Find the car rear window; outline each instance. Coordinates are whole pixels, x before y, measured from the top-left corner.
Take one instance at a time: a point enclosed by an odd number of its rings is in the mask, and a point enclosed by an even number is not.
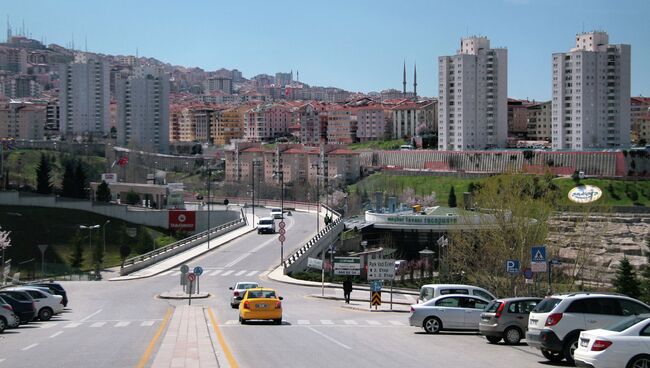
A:
[[[258,284],[252,283],[240,283],[242,284],[238,284],[237,289],[247,289],[251,288],[258,287]]]
[[[533,312],[538,313],[548,313],[552,311],[559,303],[562,299],[554,298],[547,298],[543,300],[534,308]]]
[[[274,291],[264,291],[258,290],[256,291],[248,291],[248,298],[275,298],[276,296]]]
[[[485,312],[491,313],[495,313],[499,307],[503,302],[497,301],[492,301],[487,307],[485,310]]]
[[[445,289],[440,289],[440,295],[457,294],[463,294],[467,295],[469,294],[469,290],[467,289],[452,289],[449,288]]]
[[[649,319],[648,315],[643,316],[635,316],[627,318],[621,321],[611,325],[603,328],[603,329],[611,331],[620,332],[625,330],[633,326],[642,321]]]
[[[267,220],[259,220],[259,224],[265,225],[269,225],[274,223],[274,221],[269,219]]]

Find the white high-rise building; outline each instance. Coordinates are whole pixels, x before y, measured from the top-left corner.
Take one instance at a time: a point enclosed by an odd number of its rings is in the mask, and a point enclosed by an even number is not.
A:
[[[490,48],[490,41],[485,37],[461,38],[461,47],[454,56],[439,56],[438,144],[439,150],[466,150],[505,147],[507,136],[507,50],[503,48]]]
[[[553,149],[566,149],[577,150],[620,147],[630,146],[630,45],[609,45],[607,32],[595,31],[576,35],[576,47],[565,53],[553,53],[552,141]]]
[[[128,147],[138,148],[150,152],[169,153],[169,79],[165,74],[148,70],[146,73],[137,72],[132,76],[124,80],[118,80],[116,86],[116,94],[118,109],[118,116],[117,139],[118,144]]]
[[[108,133],[110,116],[109,111],[110,105],[109,64],[99,59],[89,59],[84,63],[72,63],[61,65],[60,70],[60,90],[59,94],[60,116],[60,127],[62,135],[83,135],[88,134],[98,136]]]

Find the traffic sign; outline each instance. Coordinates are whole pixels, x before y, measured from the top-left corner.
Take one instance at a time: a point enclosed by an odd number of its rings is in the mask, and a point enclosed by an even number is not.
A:
[[[188,273],[189,271],[189,266],[188,266],[185,264],[183,264],[180,268],[181,273],[184,274]]]
[[[367,276],[368,280],[376,280],[393,279],[395,275],[395,259],[375,259],[373,260],[368,260],[368,265]]]
[[[308,268],[319,269],[319,270],[322,269],[323,265],[323,264],[322,260],[315,258],[308,257]]]
[[[196,280],[196,275],[193,273],[188,273],[186,277],[187,277],[188,281],[192,282]]]
[[[561,265],[561,261],[557,258],[554,258],[549,262],[553,265]]]
[[[196,266],[193,270],[194,274],[196,274],[196,276],[201,276],[203,272],[203,271],[202,267],[198,266]]]
[[[377,280],[375,280],[370,283],[370,290],[374,292],[380,292],[382,288],[382,284],[381,281]]]
[[[371,292],[371,306],[380,306],[381,304],[381,292],[373,292],[375,291]]]
[[[286,232],[287,231],[283,228],[280,228],[279,233],[280,235],[284,235]]]
[[[360,263],[360,257],[334,257],[334,275],[360,275],[361,264]]]
[[[279,222],[279,227],[280,229],[284,229],[286,225],[284,221],[283,220]]]
[[[280,235],[279,238],[279,240],[282,244],[286,239],[284,235]]]
[[[531,261],[537,263],[542,262],[546,262],[546,247],[544,246],[540,246],[538,247],[532,247],[531,250]]]
[[[520,271],[520,264],[519,260],[507,260],[506,263],[506,269],[507,273],[514,274],[518,274]]]
[[[531,269],[532,268],[526,268],[524,271],[524,277],[528,280],[533,278],[533,273]]]

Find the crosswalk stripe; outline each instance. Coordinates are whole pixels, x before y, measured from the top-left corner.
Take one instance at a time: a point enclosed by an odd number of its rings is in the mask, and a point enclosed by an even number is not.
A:
[[[403,326],[404,324],[403,322],[399,321],[389,321],[390,324],[397,326]]]
[[[238,323],[238,321],[236,320],[228,320],[227,322],[226,320],[226,325],[233,325]]]
[[[75,328],[81,325],[81,323],[73,322],[75,323],[70,323],[63,327],[64,328]]]
[[[161,276],[165,276],[170,274],[174,272],[174,270],[168,270],[170,271],[166,271],[160,274]]]
[[[320,320],[321,324],[326,325],[333,325],[334,323],[330,320],[321,320],[321,322]]]
[[[96,328],[104,326],[107,323],[105,322],[96,322],[89,326],[92,328]]]
[[[47,322],[47,324],[41,324],[40,327],[43,328],[50,328],[54,327],[58,325],[58,323],[54,322]]]
[[[246,276],[248,276],[248,277],[256,275],[259,271],[253,271],[249,272]]]
[[[244,270],[242,271],[240,271],[235,274],[235,276],[240,276],[248,271]]]
[[[299,325],[309,325],[310,323],[310,321],[308,320],[298,320],[297,323]]]
[[[229,270],[225,272],[220,276],[227,276],[234,272],[233,270]]]
[[[130,323],[130,321],[124,321],[116,323],[114,327],[125,327],[129,325]]]
[[[224,270],[217,270],[213,271],[213,272],[208,275],[210,276],[215,276],[222,272]]]
[[[366,322],[370,325],[381,325],[381,323],[377,321],[371,320],[367,320]]]
[[[144,327],[148,326],[152,326],[155,322],[156,321],[144,321],[139,325]]]
[[[344,323],[347,325],[357,325],[358,323],[356,321],[352,320],[344,320]]]

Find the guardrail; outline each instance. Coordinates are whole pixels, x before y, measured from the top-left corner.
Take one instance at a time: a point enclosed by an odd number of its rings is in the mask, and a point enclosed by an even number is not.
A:
[[[246,225],[247,221],[245,216],[238,219],[188,237],[176,242],[135,257],[130,258],[124,261],[120,271],[121,276],[145,267],[156,262],[145,262],[158,258],[162,257],[163,259],[176,254],[181,251],[199,244],[198,240],[201,240],[209,234],[218,236]],[[144,262],[148,263],[143,267],[135,267],[139,264]]]

